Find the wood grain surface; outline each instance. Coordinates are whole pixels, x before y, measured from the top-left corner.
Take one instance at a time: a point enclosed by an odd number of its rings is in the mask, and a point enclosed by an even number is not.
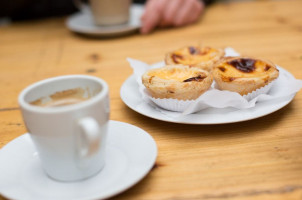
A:
[[[158,156],[155,166],[147,176],[135,186],[112,199],[148,199],[152,200],[213,199],[302,199],[302,92],[298,93],[290,104],[276,112],[261,118],[239,123],[220,125],[189,125],[169,123],[148,118],[129,109],[120,99],[120,90],[122,83],[133,73],[125,58],[130,57],[150,63],[162,61],[166,52],[188,45],[203,44],[218,47],[230,46],[242,54],[268,59],[288,70],[298,79],[302,79],[302,0],[263,0],[225,3],[220,2],[210,6],[197,24],[184,27],[158,30],[148,35],[135,34],[117,38],[92,38],[72,33],[65,27],[65,18],[59,18],[18,23],[0,27],[0,89],[1,93],[0,104],[0,148],[26,132],[17,101],[18,93],[28,85],[40,80],[54,76],[72,74],[87,74],[103,78],[110,85],[111,119],[129,123],[142,128],[153,136],[158,146]]]

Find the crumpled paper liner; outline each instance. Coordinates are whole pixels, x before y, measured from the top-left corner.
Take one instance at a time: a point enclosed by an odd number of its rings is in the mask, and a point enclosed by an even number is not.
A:
[[[273,85],[276,81],[277,80],[273,80],[273,81],[266,85],[260,88],[259,88],[252,92],[245,95],[243,95],[243,99],[244,98],[248,101],[249,101],[258,96],[262,94],[267,94]]]
[[[178,112],[182,112],[192,103],[196,101],[194,100],[180,100],[169,98],[171,99],[166,99],[155,98],[148,95],[152,102],[153,102],[158,106],[167,110]]]
[[[158,106],[164,109],[171,111],[179,112],[183,112],[192,104],[197,103],[198,100],[180,100],[169,98],[170,99],[165,98],[163,99],[151,97],[145,89],[144,91],[145,95],[154,103]],[[275,80],[268,84],[252,92],[242,96],[242,97],[248,101],[249,101],[258,96],[262,94],[266,94],[271,88],[275,82]],[[220,89],[219,91],[215,91],[214,96],[216,92],[220,93]]]
[[[261,88],[247,95],[242,96],[238,93],[229,91],[222,91],[215,88],[215,82],[213,83],[211,88],[195,100],[182,101],[174,99],[157,99],[150,96],[147,92],[142,82],[141,78],[143,73],[148,70],[152,68],[156,68],[164,66],[166,64],[163,62],[157,63],[153,65],[149,65],[143,62],[129,58],[128,57],[128,61],[133,69],[134,74],[137,82],[139,86],[139,92],[141,93],[143,100],[149,103],[151,101],[158,106],[163,109],[171,111],[180,112],[185,115],[197,112],[207,108],[224,108],[231,107],[239,109],[244,109],[251,108],[255,106],[257,102],[268,101],[292,95],[299,91],[302,87],[302,80],[298,80],[293,77],[290,73],[279,67],[279,76],[276,80]],[[239,54],[231,48],[229,47],[225,49],[226,56],[239,56]],[[161,111],[165,112],[164,110]]]

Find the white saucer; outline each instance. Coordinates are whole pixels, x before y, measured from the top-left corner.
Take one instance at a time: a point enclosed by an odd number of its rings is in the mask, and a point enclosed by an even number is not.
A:
[[[152,137],[143,130],[135,126],[125,123],[114,121],[110,121],[109,126],[107,155],[106,158],[106,164],[103,170],[97,176],[82,181],[69,183],[59,182],[52,180],[43,172],[38,158],[38,154],[35,149],[28,133],[17,138],[5,146],[0,151],[0,170],[1,174],[0,183],[0,194],[8,198],[15,199],[45,200],[56,199],[56,200],[63,199],[81,200],[92,199],[102,199],[111,197],[126,190],[141,180],[150,170],[154,164],[157,156],[157,149],[156,144]]]
[[[134,75],[132,75],[124,82],[122,86],[120,91],[120,95],[122,100],[128,107],[137,112],[148,117],[159,120],[169,122],[185,124],[198,124],[202,125],[211,124],[222,124],[231,123],[249,120],[261,117],[269,114],[278,110],[282,108],[292,101],[295,95],[292,95],[278,100],[262,102],[258,102],[255,107],[248,109],[244,109],[226,108],[222,109],[214,108],[209,108],[192,114],[181,116],[179,114],[175,115],[175,112],[164,111],[156,106],[148,103],[143,100],[138,88],[139,87],[135,79]],[[287,76],[293,77],[289,72],[279,66],[280,73],[282,73]]]
[[[68,18],[66,22],[67,27],[72,31],[83,34],[87,35],[96,36],[118,36],[126,34],[128,34],[137,30],[141,25],[141,20],[140,22],[141,14],[142,16],[144,10],[144,6],[142,5],[137,4],[133,4],[130,9],[130,18],[128,23],[119,25],[109,26],[97,26],[94,24],[92,16],[90,10],[86,10],[86,8],[84,12],[80,12],[73,15]]]

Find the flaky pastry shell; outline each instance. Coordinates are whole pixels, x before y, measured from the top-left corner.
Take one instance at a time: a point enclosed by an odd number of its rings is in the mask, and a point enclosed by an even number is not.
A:
[[[159,68],[149,70],[142,75],[142,82],[151,96],[155,98],[161,98],[159,99],[169,98],[181,100],[193,100],[198,98],[199,96],[210,88],[213,81],[211,74],[207,71],[197,68],[190,68],[189,66],[179,65],[167,65],[167,66]]]
[[[225,54],[224,50],[222,49],[216,49],[211,47],[195,46],[187,46],[172,52],[167,53],[165,57],[165,62],[167,65],[172,64],[180,64],[187,65],[191,67],[195,67],[203,69],[209,71],[211,71],[213,67]]]
[[[226,90],[236,92],[242,95],[246,95],[269,84],[274,80],[278,78],[279,74],[279,71],[274,64],[270,63],[270,62],[258,59],[239,56],[241,57],[227,57],[220,61],[213,69],[212,73],[215,81],[217,85],[220,90]]]

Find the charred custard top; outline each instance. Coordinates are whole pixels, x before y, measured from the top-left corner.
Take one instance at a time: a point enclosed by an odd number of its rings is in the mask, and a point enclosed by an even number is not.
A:
[[[250,58],[234,58],[236,59],[229,60],[225,62],[220,63],[216,68],[220,71],[219,72],[223,77],[227,77],[228,80],[225,79],[225,81],[232,81],[236,79],[237,78],[249,78],[256,77],[263,78],[267,77],[269,73],[275,70],[277,70],[274,66],[265,62],[264,61]]]
[[[161,68],[148,72],[148,74],[151,78],[156,77],[166,80],[174,80],[182,82],[190,82],[195,81],[199,82],[203,80],[203,79],[207,77],[205,73],[199,71],[191,68],[176,68],[178,67],[173,68],[171,67],[167,68],[163,67],[164,68]]]
[[[190,46],[178,50],[172,53],[171,57],[174,62],[174,63],[188,65],[192,65],[210,60],[214,57],[215,57],[218,52],[218,50],[208,47],[201,48],[192,46]]]

